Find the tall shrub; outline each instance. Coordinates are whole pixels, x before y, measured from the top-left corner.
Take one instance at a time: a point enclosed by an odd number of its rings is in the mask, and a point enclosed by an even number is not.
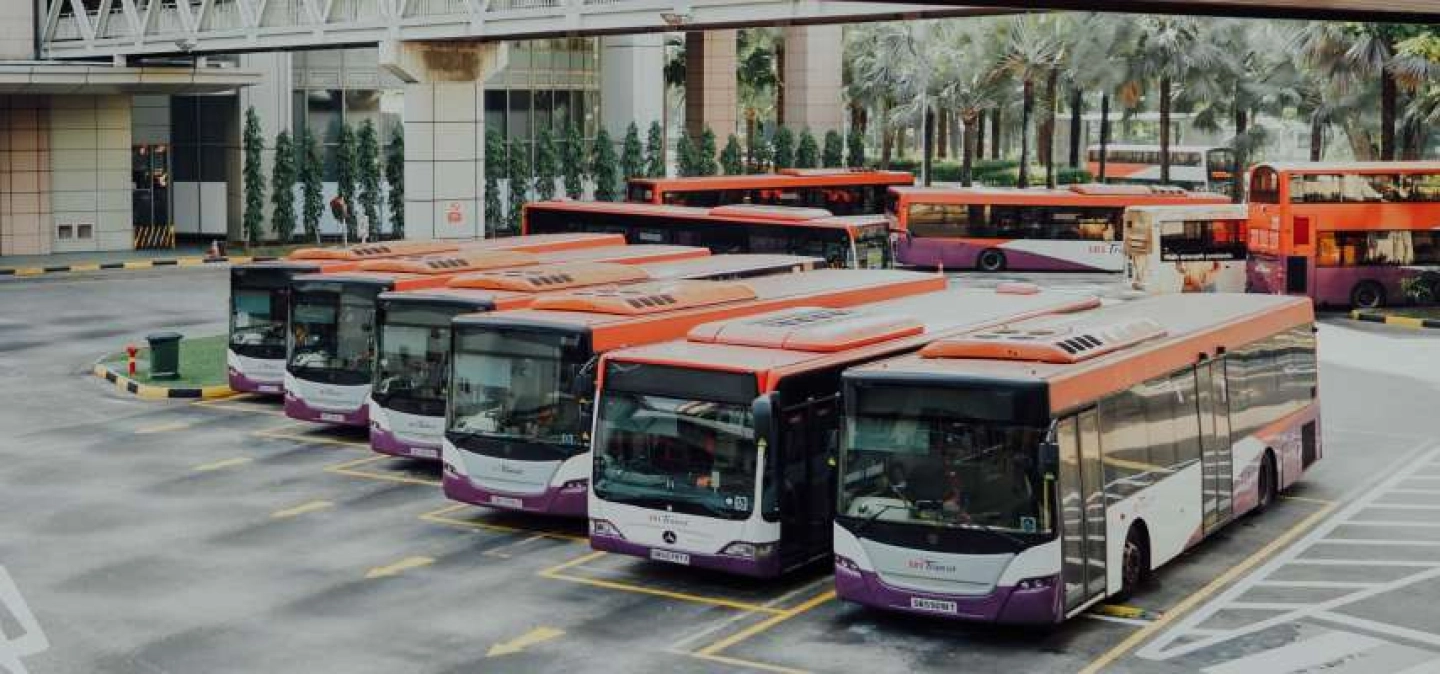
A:
[[[511,144],[508,150],[509,212],[505,232],[510,235],[519,231],[523,207],[529,197],[532,179],[528,149],[518,141]]]
[[[275,156],[271,174],[271,225],[279,241],[283,243],[290,241],[294,234],[296,223],[294,188],[296,180],[296,149],[288,132],[282,130],[277,136],[275,142]]]
[[[586,163],[585,158],[586,154],[583,139],[577,127],[572,122],[567,125],[562,153],[562,165],[564,188],[566,196],[572,199],[580,199],[583,195],[583,185]]]
[[[825,133],[822,154],[822,166],[829,168],[836,168],[844,166],[844,150],[842,138],[838,132],[833,129]]]
[[[677,174],[682,177],[688,177],[697,175],[696,149],[691,140],[687,131],[682,130],[676,144]]]
[[[738,175],[745,172],[745,167],[741,152],[739,141],[735,135],[732,134],[728,136],[726,144],[720,155],[720,162],[723,172],[727,175]]]
[[[347,242],[357,239],[356,222],[356,173],[357,165],[355,135],[349,124],[342,124],[340,128],[336,154],[337,172],[337,195],[345,205],[345,227]]]
[[[554,198],[556,193],[556,183],[558,168],[558,151],[553,134],[547,129],[543,129],[539,136],[536,148],[535,173],[535,191],[537,200],[550,200]]]
[[[849,167],[856,168],[861,168],[865,166],[865,149],[862,135],[858,130],[852,129],[847,139],[847,163]]]
[[[772,150],[771,159],[775,170],[795,167],[795,153],[794,136],[788,128],[781,126],[774,131],[771,144]]]
[[[508,171],[508,156],[505,144],[500,135],[493,129],[488,129],[486,133],[484,175],[484,206],[485,232],[494,233],[503,230],[506,219],[500,192],[500,182]]]
[[[816,168],[819,163],[819,148],[814,137],[808,128],[801,131],[796,151],[794,164],[795,168]]]
[[[621,177],[626,180],[637,177],[643,177],[647,175],[643,148],[639,136],[637,125],[633,122],[628,125],[622,145],[622,151],[620,161]]]
[[[405,154],[403,133],[397,130],[387,150],[385,165],[385,175],[388,186],[388,206],[392,237],[398,239],[405,238],[405,207],[404,160]]]
[[[258,115],[254,107],[249,107],[246,112],[242,143],[244,164],[242,173],[243,183],[243,230],[246,248],[261,241],[264,216],[264,196],[265,190],[263,174],[263,132]]]
[[[377,132],[372,120],[366,119],[360,127],[357,138],[356,163],[356,171],[359,184],[359,204],[366,218],[368,226],[368,239],[373,241],[381,239],[382,211],[381,170]]]
[[[719,171],[716,161],[717,149],[717,140],[713,131],[707,125],[702,132],[695,157],[697,175],[706,176],[716,175]]]
[[[663,130],[659,121],[654,121],[649,128],[645,148],[645,175],[649,177],[665,177],[667,172],[663,134]]]
[[[613,144],[603,126],[597,132],[594,142],[594,153],[592,167],[592,174],[595,185],[594,190],[594,196],[597,201],[616,201],[618,197],[618,162]]]
[[[324,208],[323,187],[323,168],[322,157],[318,142],[312,133],[307,129],[301,132],[300,138],[298,175],[301,186],[301,221],[307,238],[313,239],[318,245],[321,241],[320,224]]]

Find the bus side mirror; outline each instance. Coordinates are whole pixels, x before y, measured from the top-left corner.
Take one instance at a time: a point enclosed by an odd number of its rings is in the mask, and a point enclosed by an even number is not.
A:
[[[752,415],[757,455],[763,457],[764,465],[760,505],[762,516],[768,521],[778,521],[780,513],[779,505],[780,501],[779,494],[783,483],[782,462],[779,449],[778,434],[775,422],[775,393],[758,397],[752,405]]]

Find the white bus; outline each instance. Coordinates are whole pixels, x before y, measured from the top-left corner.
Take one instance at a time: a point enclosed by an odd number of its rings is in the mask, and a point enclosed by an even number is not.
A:
[[[1245,292],[1246,284],[1248,207],[1244,205],[1196,205],[1192,206],[1137,206],[1126,209],[1124,220],[1125,281],[1130,288],[1152,294],[1203,292]]]
[[[1236,164],[1234,150],[1221,146],[1170,146],[1170,184],[1190,190],[1230,194]],[[1160,145],[1108,144],[1105,149],[1106,167],[1104,183],[1116,183],[1160,184]],[[1087,169],[1098,182],[1100,175],[1101,145],[1091,145],[1087,151]]]
[[[771,577],[830,555],[834,497],[834,459],[838,450],[841,374],[849,366],[910,352],[942,336],[1022,317],[1098,306],[1096,298],[1043,291],[1026,284],[1012,284],[993,290],[953,289],[844,309],[803,307],[700,325],[683,340],[624,350],[605,355],[596,423],[592,488],[590,492],[591,544],[595,549],[749,576]]]
[[[835,583],[839,598],[883,609],[971,620],[1010,623],[1057,623],[1110,596],[1131,594],[1151,572],[1248,511],[1263,509],[1321,456],[1313,306],[1307,298],[1220,294],[1178,294],[1142,299],[1067,316],[1038,318],[931,343],[918,353],[850,369],[845,375],[845,415],[834,538]]]

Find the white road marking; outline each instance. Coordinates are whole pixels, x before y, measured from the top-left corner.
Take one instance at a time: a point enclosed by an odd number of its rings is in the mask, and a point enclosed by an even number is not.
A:
[[[1204,674],[1251,674],[1255,672],[1265,672],[1269,674],[1282,674],[1333,667],[1337,663],[1386,644],[1384,640],[1346,632],[1329,632],[1306,640],[1203,669]]]
[[[1378,539],[1332,538],[1338,528],[1359,521],[1356,516],[1368,509],[1389,507],[1381,500],[1426,465],[1440,459],[1440,446],[1428,444],[1414,449],[1392,465],[1397,467],[1374,483],[1360,488],[1356,497],[1343,499],[1347,504],[1296,542],[1197,610],[1184,617],[1166,632],[1137,651],[1137,657],[1153,660],[1166,660],[1190,654],[1280,625],[1306,620],[1351,624],[1364,621],[1366,631],[1397,636],[1414,642],[1440,645],[1440,635],[1363,619],[1340,613],[1347,606],[1440,577],[1440,563],[1410,562],[1385,558],[1386,550],[1404,547],[1440,547],[1440,542]],[[1292,564],[1318,566],[1388,566],[1412,569],[1409,573],[1388,582],[1368,583],[1308,582],[1295,585],[1270,579],[1281,568]],[[1274,587],[1325,587],[1353,590],[1334,598],[1304,603],[1274,602],[1246,602],[1242,599],[1249,591],[1267,585]],[[1239,627],[1214,632],[1198,629],[1222,610],[1246,608],[1277,612]],[[1378,559],[1301,558],[1302,554],[1330,545],[1355,545],[1374,550]],[[1252,666],[1248,671],[1290,671]],[[1201,638],[1176,644],[1180,639],[1196,636]],[[1273,650],[1290,652],[1294,644]],[[1433,509],[1413,506],[1400,509]]]

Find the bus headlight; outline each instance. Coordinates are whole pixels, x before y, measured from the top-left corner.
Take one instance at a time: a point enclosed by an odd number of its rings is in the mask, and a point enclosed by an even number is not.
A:
[[[569,480],[561,485],[560,491],[564,493],[579,493],[588,491],[588,479]]]
[[[594,536],[623,539],[625,538],[613,524],[605,520],[593,519],[591,522],[591,535]]]
[[[1025,579],[1018,582],[1014,588],[1018,591],[1029,591],[1047,589],[1052,588],[1055,584],[1055,576],[1042,577]]]
[[[835,566],[838,571],[843,571],[857,576],[861,575],[860,569],[855,562],[843,556],[834,555]]]

